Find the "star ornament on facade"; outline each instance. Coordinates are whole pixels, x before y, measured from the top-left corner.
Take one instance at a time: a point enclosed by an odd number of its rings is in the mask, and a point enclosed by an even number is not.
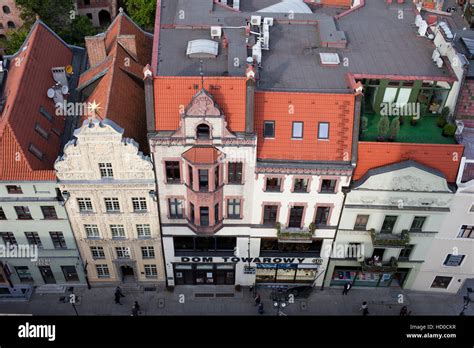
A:
[[[100,103],[96,103],[95,99],[92,103],[90,101],[88,104],[88,111],[89,117],[94,117],[98,115],[99,113],[100,108],[101,110]]]

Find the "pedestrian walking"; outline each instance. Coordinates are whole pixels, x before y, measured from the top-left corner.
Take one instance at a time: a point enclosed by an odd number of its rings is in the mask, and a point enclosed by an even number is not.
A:
[[[254,300],[255,300],[255,306],[258,306],[261,302],[261,298],[259,294],[257,294]]]
[[[137,300],[136,302],[135,300],[134,305],[133,307],[137,309],[138,312],[140,312],[140,305],[139,305]]]
[[[134,306],[132,308],[132,316],[138,316],[139,314],[139,313],[138,309]]]
[[[122,291],[120,287],[118,286],[117,285],[116,292],[117,293],[121,296],[119,297],[125,297],[125,296]]]
[[[352,283],[350,282],[348,282],[344,285],[342,294],[345,295],[347,295],[352,286]]]
[[[261,302],[258,306],[258,312],[259,314],[263,314],[264,312],[263,302],[262,304]]]
[[[121,300],[120,302],[121,297],[125,297],[122,292],[120,287],[117,286],[115,293],[115,303],[118,304],[122,305]]]
[[[367,316],[369,314],[367,302],[365,300],[362,304],[361,308],[359,309],[362,311],[362,315],[365,316]]]
[[[411,312],[410,310],[409,312],[407,306],[403,306],[400,311],[400,314],[398,315],[403,316],[408,316],[412,313]]]

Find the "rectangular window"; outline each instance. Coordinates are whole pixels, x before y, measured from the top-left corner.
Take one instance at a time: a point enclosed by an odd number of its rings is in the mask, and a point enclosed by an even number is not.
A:
[[[293,228],[301,228],[304,207],[300,206],[295,206],[297,207],[292,207],[290,211],[290,215],[288,227]]]
[[[118,224],[111,224],[110,227],[112,238],[125,238],[125,232],[124,225]]]
[[[96,269],[98,278],[110,278],[110,275],[108,267],[106,264],[98,264],[97,266],[96,264]]]
[[[45,154],[34,145],[30,143],[29,146],[28,150],[35,156],[39,159],[43,161],[44,155]]]
[[[134,212],[146,212],[147,210],[147,205],[146,198],[142,197],[137,197],[139,198],[132,198],[132,203]]]
[[[207,192],[209,189],[209,177],[208,170],[200,169],[198,170],[199,176],[199,190],[202,192]]]
[[[99,167],[101,178],[113,178],[113,173],[112,164],[110,163],[99,163]]]
[[[99,246],[92,246],[90,247],[92,258],[95,259],[105,259],[105,253],[103,247]]]
[[[151,237],[151,231],[150,224],[137,224],[136,226],[137,234],[138,238],[147,238]]]
[[[409,231],[418,232],[422,231],[422,228],[426,220],[426,217],[424,216],[415,216],[413,220],[412,224]]]
[[[93,208],[92,203],[90,198],[77,198],[77,201],[80,213],[81,212],[92,212],[93,210]]]
[[[447,289],[452,279],[452,277],[436,276],[432,283],[431,288],[436,288]]]
[[[142,258],[145,259],[151,259],[155,258],[155,254],[154,247],[152,246],[143,246],[145,247],[141,247]]]
[[[49,114],[49,112],[42,106],[40,106],[40,112],[47,120],[48,118],[48,121],[52,122],[53,120],[53,118],[51,114]]]
[[[62,232],[49,232],[51,239],[56,250],[57,249],[67,249],[67,246],[65,241],[64,236]]]
[[[193,224],[195,221],[195,209],[194,204],[190,203],[190,219]]]
[[[118,198],[104,198],[105,205],[107,213],[108,212],[120,212],[120,206]]]
[[[84,228],[87,238],[100,238],[100,233],[97,225],[95,224],[86,224],[85,223]]]
[[[316,213],[315,224],[318,226],[327,226],[328,224],[328,220],[330,212],[331,207],[317,207]]]
[[[6,185],[6,187],[8,194],[21,194],[23,193],[21,187],[22,186],[10,185]]]
[[[0,207],[0,220],[7,220],[7,219],[2,207]]]
[[[14,266],[16,273],[17,273],[21,283],[28,283],[33,282],[33,278],[29,269],[27,266],[16,266],[15,268]]]
[[[209,226],[209,208],[207,207],[200,207],[200,226]]]
[[[274,138],[275,136],[275,121],[264,121],[263,137],[266,138]]]
[[[381,233],[392,233],[394,227],[397,220],[397,216],[385,216],[384,221],[381,228]]]
[[[217,225],[219,222],[219,205],[218,203],[214,205],[214,223]]]
[[[39,236],[37,232],[25,232],[25,236],[27,240],[29,245],[37,245],[38,248],[43,248],[42,243]]]
[[[321,188],[320,192],[323,193],[333,193],[335,192],[336,182],[338,181],[331,179],[323,179],[321,184]]]
[[[329,139],[329,123],[325,122],[320,122],[318,125],[318,139]]]
[[[53,206],[41,206],[41,208],[43,215],[44,219],[56,219],[58,218],[56,212],[55,207]]]
[[[0,236],[2,239],[5,245],[8,244],[13,245],[17,245],[17,243],[16,238],[15,238],[13,233],[11,232],[0,232]]]
[[[16,212],[18,220],[31,220],[32,218],[29,208],[25,206],[15,206],[14,208]]]
[[[305,178],[298,178],[294,179],[294,186],[293,191],[297,193],[307,193],[308,191],[308,187],[309,179]]]
[[[273,226],[276,224],[277,220],[278,206],[276,205],[265,205],[264,208],[263,224],[269,226]]]
[[[178,161],[166,161],[165,164],[166,173],[167,183],[179,183],[181,182],[180,169],[180,162]]]
[[[169,208],[170,216],[171,219],[182,219],[183,217],[183,201],[179,199],[175,198],[168,200],[169,204]]]
[[[459,233],[457,237],[460,238],[474,238],[474,225],[462,225]]]
[[[145,275],[146,278],[157,278],[157,266],[155,265],[144,265]]]
[[[116,252],[117,256],[117,258],[122,259],[129,259],[130,257],[130,248],[126,247],[115,247]]]
[[[443,264],[443,265],[448,266],[456,267],[461,265],[465,257],[465,255],[461,255],[457,254],[458,255],[452,254],[448,254]]]
[[[75,281],[79,281],[79,277],[76,270],[75,266],[61,266],[61,269],[65,278],[66,282]]]
[[[241,200],[239,199],[228,199],[227,202],[227,218],[232,219],[238,219],[240,218],[241,208]]]
[[[193,169],[189,164],[188,167],[188,171],[189,181],[189,185],[192,190],[193,187],[193,181],[194,183],[193,176]]]
[[[228,164],[228,183],[231,184],[241,184],[242,182],[242,175],[243,163],[239,162],[231,162],[229,163]]]
[[[354,226],[354,230],[361,230],[363,231],[367,229],[367,225],[369,217],[369,215],[357,215],[356,220]]]
[[[266,187],[265,191],[268,192],[281,192],[281,178],[266,178]]]
[[[299,139],[303,138],[303,122],[293,122],[292,129],[292,138],[295,139]]]
[[[409,260],[412,252],[414,248],[414,245],[407,245],[402,249],[401,250],[399,256],[399,260],[405,260],[405,261]]]
[[[36,123],[34,128],[37,133],[45,139],[48,139],[49,137],[49,135],[45,129],[43,129],[39,123]]]

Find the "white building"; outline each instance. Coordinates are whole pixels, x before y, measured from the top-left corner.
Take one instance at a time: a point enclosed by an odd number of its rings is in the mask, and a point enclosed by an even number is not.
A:
[[[95,284],[102,283],[131,282],[160,284],[164,282],[164,277],[159,220],[153,165],[150,158],[139,152],[138,144],[131,139],[122,137],[124,131],[109,119],[101,120],[94,119],[86,122],[74,132],[75,139],[69,142],[64,149],[64,155],[57,160],[55,166],[62,194],[67,198],[65,205],[90,282]]]
[[[354,286],[379,287],[402,287],[408,289],[414,288],[422,267],[431,257],[430,248],[435,238],[441,231],[441,224],[453,211],[450,205],[454,195],[442,173],[411,160],[406,161],[369,170],[361,179],[353,183],[346,199],[325,282],[326,285],[343,285],[350,280]]]

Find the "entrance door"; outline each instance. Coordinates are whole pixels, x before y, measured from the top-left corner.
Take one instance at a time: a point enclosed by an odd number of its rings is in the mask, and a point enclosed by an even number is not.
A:
[[[216,268],[217,268],[216,273],[216,284],[221,285],[233,285],[235,282],[235,272],[234,265],[217,265]]]
[[[195,274],[195,283],[198,285],[206,285],[214,284],[214,276],[213,265],[211,264],[209,265],[196,265]]]
[[[122,280],[124,283],[127,282],[135,282],[134,271],[132,267],[127,265],[123,265],[125,266],[121,266]]]
[[[65,279],[67,282],[72,281],[79,281],[78,273],[77,272],[75,266],[61,266]]]
[[[56,281],[52,272],[50,266],[38,266],[39,270],[46,285],[47,284],[55,284],[56,282]]]
[[[409,271],[410,270],[404,269],[398,269],[396,273],[393,275],[393,279],[391,283],[391,286],[394,287],[399,287],[403,288],[404,287],[404,283],[408,275]]]
[[[193,285],[194,283],[194,279],[193,274],[192,265],[175,265],[175,284],[178,285]]]

